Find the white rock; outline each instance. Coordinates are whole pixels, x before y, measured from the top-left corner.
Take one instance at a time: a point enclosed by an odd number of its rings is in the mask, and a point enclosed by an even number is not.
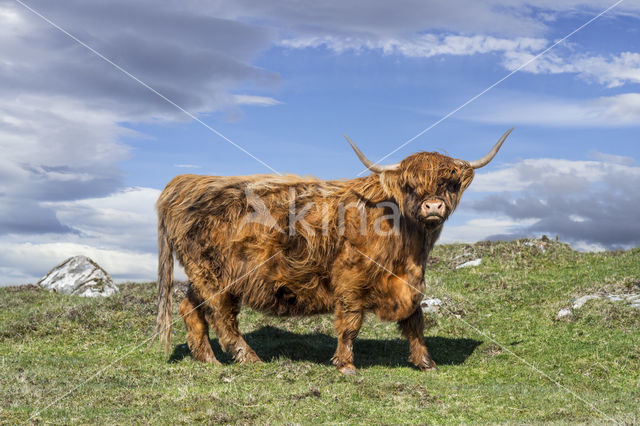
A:
[[[629,302],[631,307],[636,308],[640,308],[640,294],[635,293],[631,294],[603,294],[605,295],[596,294],[584,295],[574,301],[570,308],[564,308],[559,311],[557,315],[557,320],[568,316],[572,314],[572,309],[580,309],[588,301],[598,299],[605,298],[612,302],[618,302],[625,301]]]
[[[640,306],[640,294],[636,293],[630,294],[611,294],[605,295],[610,301],[614,302],[621,301],[625,301],[630,302],[631,306],[636,307]]]
[[[457,266],[456,269],[468,267],[471,267],[478,266],[482,263],[482,259],[480,258],[474,260],[468,261]]]
[[[591,294],[593,295],[586,295],[579,298],[574,302],[572,306],[574,309],[578,309],[582,307],[587,301],[601,298],[601,296],[596,294]]]
[[[421,305],[423,312],[430,312],[437,313],[439,310],[439,306],[443,305],[440,299],[436,298],[429,298],[431,299],[426,299],[422,300]]]
[[[37,283],[43,288],[65,294],[71,294],[86,297],[110,296],[119,290],[108,273],[92,260],[85,256],[76,256],[68,259],[54,268]]]

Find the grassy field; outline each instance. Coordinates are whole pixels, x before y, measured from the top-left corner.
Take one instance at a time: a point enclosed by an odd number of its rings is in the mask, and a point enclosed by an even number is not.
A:
[[[329,362],[336,345],[331,316],[277,319],[244,309],[240,324],[248,342],[266,363],[258,365],[235,365],[221,352],[214,334],[211,342],[223,366],[216,367],[195,362],[189,357],[182,320],[175,323],[174,353],[166,354],[157,346],[148,347],[155,314],[155,284],[125,284],[118,295],[105,299],[85,299],[46,292],[32,286],[0,288],[0,422],[77,423],[306,423],[329,422],[364,423],[487,422],[640,422],[640,310],[625,304],[593,299],[568,319],[554,320],[559,309],[570,305],[571,299],[594,292],[640,292],[640,250],[592,254],[576,253],[563,244],[535,242],[517,242],[438,246],[427,274],[428,295],[444,300],[439,313],[427,313],[426,342],[440,370],[424,374],[408,365],[408,345],[400,337],[395,324],[380,321],[368,315],[354,349],[359,375],[342,377]],[[481,266],[455,269],[459,263],[481,257]]]

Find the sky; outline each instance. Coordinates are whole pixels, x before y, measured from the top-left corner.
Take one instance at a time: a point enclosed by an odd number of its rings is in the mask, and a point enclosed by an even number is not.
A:
[[[417,151],[436,151],[469,161],[483,156],[507,128],[516,127],[495,160],[479,172],[441,236],[440,243],[554,236],[580,250],[624,249],[640,245],[640,1],[569,0],[468,0],[434,1],[414,0],[236,1],[65,0],[0,0],[0,286],[35,282],[65,258],[82,253],[93,258],[117,280],[154,281],[157,258],[155,202],[162,188],[177,174],[237,175],[278,172],[338,179],[362,176],[362,166],[341,135],[348,134],[371,159],[393,163]]]

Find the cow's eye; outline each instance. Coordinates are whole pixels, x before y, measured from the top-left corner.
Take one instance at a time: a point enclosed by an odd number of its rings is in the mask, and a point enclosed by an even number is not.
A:
[[[447,190],[451,192],[458,192],[460,188],[460,183],[457,181],[449,181],[447,184]]]
[[[445,192],[458,192],[460,185],[458,181],[452,180],[442,180],[438,186],[440,191]]]

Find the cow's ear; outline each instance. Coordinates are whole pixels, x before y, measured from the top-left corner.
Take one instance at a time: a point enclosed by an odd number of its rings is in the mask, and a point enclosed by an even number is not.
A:
[[[379,175],[380,182],[386,196],[390,198],[393,198],[396,202],[401,203],[403,199],[403,194],[402,189],[403,185],[400,171],[396,170],[392,171],[387,171]]]
[[[460,182],[461,188],[460,192],[463,192],[469,187],[473,180],[474,176],[474,172],[472,169],[467,171],[461,176]]]

